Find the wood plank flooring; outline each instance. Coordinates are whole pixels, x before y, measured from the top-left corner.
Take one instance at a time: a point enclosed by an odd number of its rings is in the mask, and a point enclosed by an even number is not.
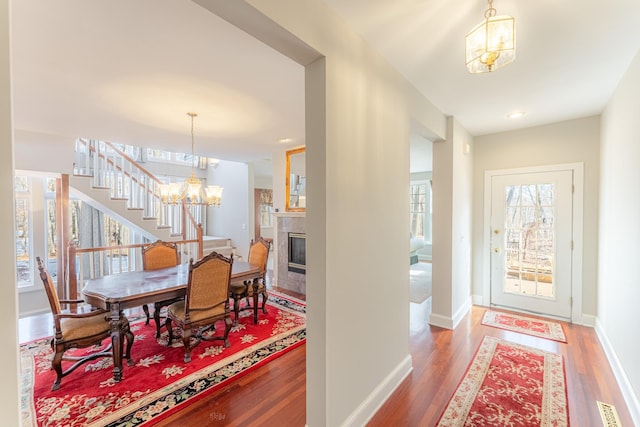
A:
[[[561,353],[565,358],[571,426],[585,427],[602,425],[596,404],[596,400],[615,405],[623,426],[633,426],[632,421],[594,330],[583,326],[564,324],[568,345],[480,325],[484,308],[474,307],[454,331],[431,327],[427,322],[431,299],[421,304],[411,304],[410,345],[414,369],[368,424],[369,427],[387,426],[428,427],[435,424],[485,335],[490,335],[538,348]],[[306,419],[306,346],[303,345],[234,381],[216,392],[157,424],[164,426],[304,426]],[[48,335],[50,331],[50,316],[20,319],[20,342]]]

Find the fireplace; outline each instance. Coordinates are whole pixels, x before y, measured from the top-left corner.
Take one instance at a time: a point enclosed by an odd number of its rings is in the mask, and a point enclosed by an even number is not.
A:
[[[290,232],[288,235],[288,271],[302,274],[306,274],[306,235],[301,233],[294,233]]]

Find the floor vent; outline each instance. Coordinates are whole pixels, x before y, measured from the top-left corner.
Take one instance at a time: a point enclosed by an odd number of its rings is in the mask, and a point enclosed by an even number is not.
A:
[[[623,427],[618,416],[615,406],[598,401],[597,402],[598,407],[603,423],[603,427]]]

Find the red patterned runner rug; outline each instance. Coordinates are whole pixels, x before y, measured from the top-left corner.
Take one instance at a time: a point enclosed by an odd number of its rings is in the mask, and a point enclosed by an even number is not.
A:
[[[439,421],[437,427],[486,426],[512,426],[527,427],[531,426],[556,427],[569,426],[569,417],[565,375],[563,359],[561,355],[512,343],[493,337],[485,336],[464,377],[461,381]]]
[[[258,325],[254,325],[252,311],[243,311],[238,326],[233,327],[229,335],[230,347],[225,349],[221,341],[201,341],[192,351],[192,362],[183,363],[184,352],[181,339],[174,340],[171,347],[167,347],[167,334],[164,328],[162,336],[156,340],[154,321],[145,326],[143,319],[130,322],[135,339],[131,354],[135,361],[134,367],[123,364],[123,381],[115,383],[112,377],[112,359],[103,358],[87,363],[63,379],[59,391],[50,391],[56,374],[50,369],[52,353],[48,337],[21,345],[22,377],[22,426],[107,426],[124,425],[128,426],[151,425],[223,386],[230,381],[302,344],[306,339],[305,302],[270,292],[266,315],[260,312]],[[76,352],[89,352],[95,349],[81,349]],[[223,327],[221,321],[216,326]]]
[[[498,328],[562,342],[567,342],[562,326],[560,323],[516,315],[508,313],[490,311],[486,311],[482,320],[482,324]]]

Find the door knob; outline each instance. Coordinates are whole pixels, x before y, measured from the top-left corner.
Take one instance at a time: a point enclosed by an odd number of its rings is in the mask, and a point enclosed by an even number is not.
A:
[[[496,253],[500,253],[500,249],[501,248],[497,247],[495,249],[494,247],[494,252]]]

